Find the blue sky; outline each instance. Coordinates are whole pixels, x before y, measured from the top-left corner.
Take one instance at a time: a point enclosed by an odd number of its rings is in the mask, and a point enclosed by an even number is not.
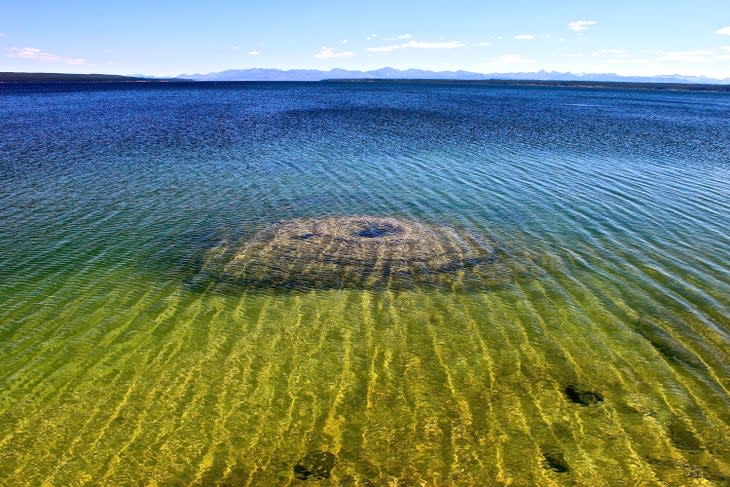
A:
[[[35,1],[0,0],[0,71],[61,72],[171,75],[256,67],[329,69],[335,67],[364,70],[385,67],[443,70],[461,69],[480,72],[528,72],[542,69],[575,72],[612,72],[628,75],[680,74],[730,78],[730,1],[620,0],[602,2],[578,1],[433,1],[325,1],[253,0],[222,2],[157,1]]]

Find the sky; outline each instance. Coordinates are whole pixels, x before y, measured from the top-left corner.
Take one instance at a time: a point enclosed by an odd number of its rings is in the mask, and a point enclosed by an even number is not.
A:
[[[697,0],[527,1],[425,0],[327,1],[323,0],[155,1],[36,1],[0,0],[0,71],[176,75],[249,68],[372,69],[391,67],[400,69],[463,70],[486,73],[550,71],[651,76],[669,74],[730,78],[730,0]]]

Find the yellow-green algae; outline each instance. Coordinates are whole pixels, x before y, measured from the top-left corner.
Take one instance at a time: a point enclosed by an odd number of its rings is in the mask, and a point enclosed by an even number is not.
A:
[[[13,357],[27,366],[17,367],[3,396],[0,475],[8,485],[297,485],[297,466],[313,452],[328,452],[336,459],[328,476],[306,480],[317,485],[592,485],[726,485],[730,476],[725,380],[722,365],[708,361],[701,372],[669,361],[638,333],[627,333],[616,324],[640,319],[615,288],[602,287],[589,294],[568,274],[533,280],[507,288],[475,293],[447,293],[418,290],[318,290],[294,293],[198,293],[174,286],[122,293],[112,279],[89,275],[87,281],[102,286],[97,292],[118,305],[119,312],[111,319],[102,304],[92,307],[84,295],[66,304],[63,317],[39,312],[28,319],[40,324],[51,318],[75,327],[51,340],[43,328],[25,339],[34,353]],[[602,393],[603,402],[586,406],[570,401],[564,390],[569,383]],[[545,458],[562,458],[570,470],[562,472]]]

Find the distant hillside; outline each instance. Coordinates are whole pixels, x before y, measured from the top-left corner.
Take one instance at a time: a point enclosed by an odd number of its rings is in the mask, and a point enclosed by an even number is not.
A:
[[[44,83],[59,82],[152,82],[175,81],[185,81],[187,80],[176,78],[157,78],[135,77],[117,75],[97,74],[78,74],[56,73],[31,73],[9,72],[0,72],[0,83],[5,82],[16,82],[21,83],[40,82]]]
[[[327,71],[304,69],[285,70],[261,68],[230,70],[205,74],[184,74],[179,77],[201,81],[316,81],[344,79],[348,80],[365,79],[418,79],[441,80],[519,80],[542,81],[575,81],[608,82],[713,84],[730,84],[730,79],[715,79],[704,77],[673,75],[647,77],[641,76],[622,76],[611,73],[602,73],[580,74],[542,71],[526,73],[495,73],[485,74],[466,71],[432,71],[415,69],[401,70],[390,68],[385,68],[369,71],[334,69]]]

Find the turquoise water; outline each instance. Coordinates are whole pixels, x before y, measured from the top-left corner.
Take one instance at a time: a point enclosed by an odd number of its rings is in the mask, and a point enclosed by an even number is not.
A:
[[[730,236],[730,99],[727,94],[382,83],[5,85],[0,95],[0,478],[5,485],[619,485],[730,485]],[[399,221],[428,243],[442,232],[482,244],[444,246],[449,265],[438,267],[436,287],[421,272],[404,287],[390,277],[361,280],[351,272],[381,258],[319,240],[267,239],[272,230],[312,221],[344,222],[353,217]],[[243,267],[285,272],[280,280],[247,279],[227,260],[243,254]],[[494,245],[502,257],[468,265],[471,249]],[[412,263],[413,252],[383,241],[392,261]],[[245,251],[262,240],[265,251]]]

